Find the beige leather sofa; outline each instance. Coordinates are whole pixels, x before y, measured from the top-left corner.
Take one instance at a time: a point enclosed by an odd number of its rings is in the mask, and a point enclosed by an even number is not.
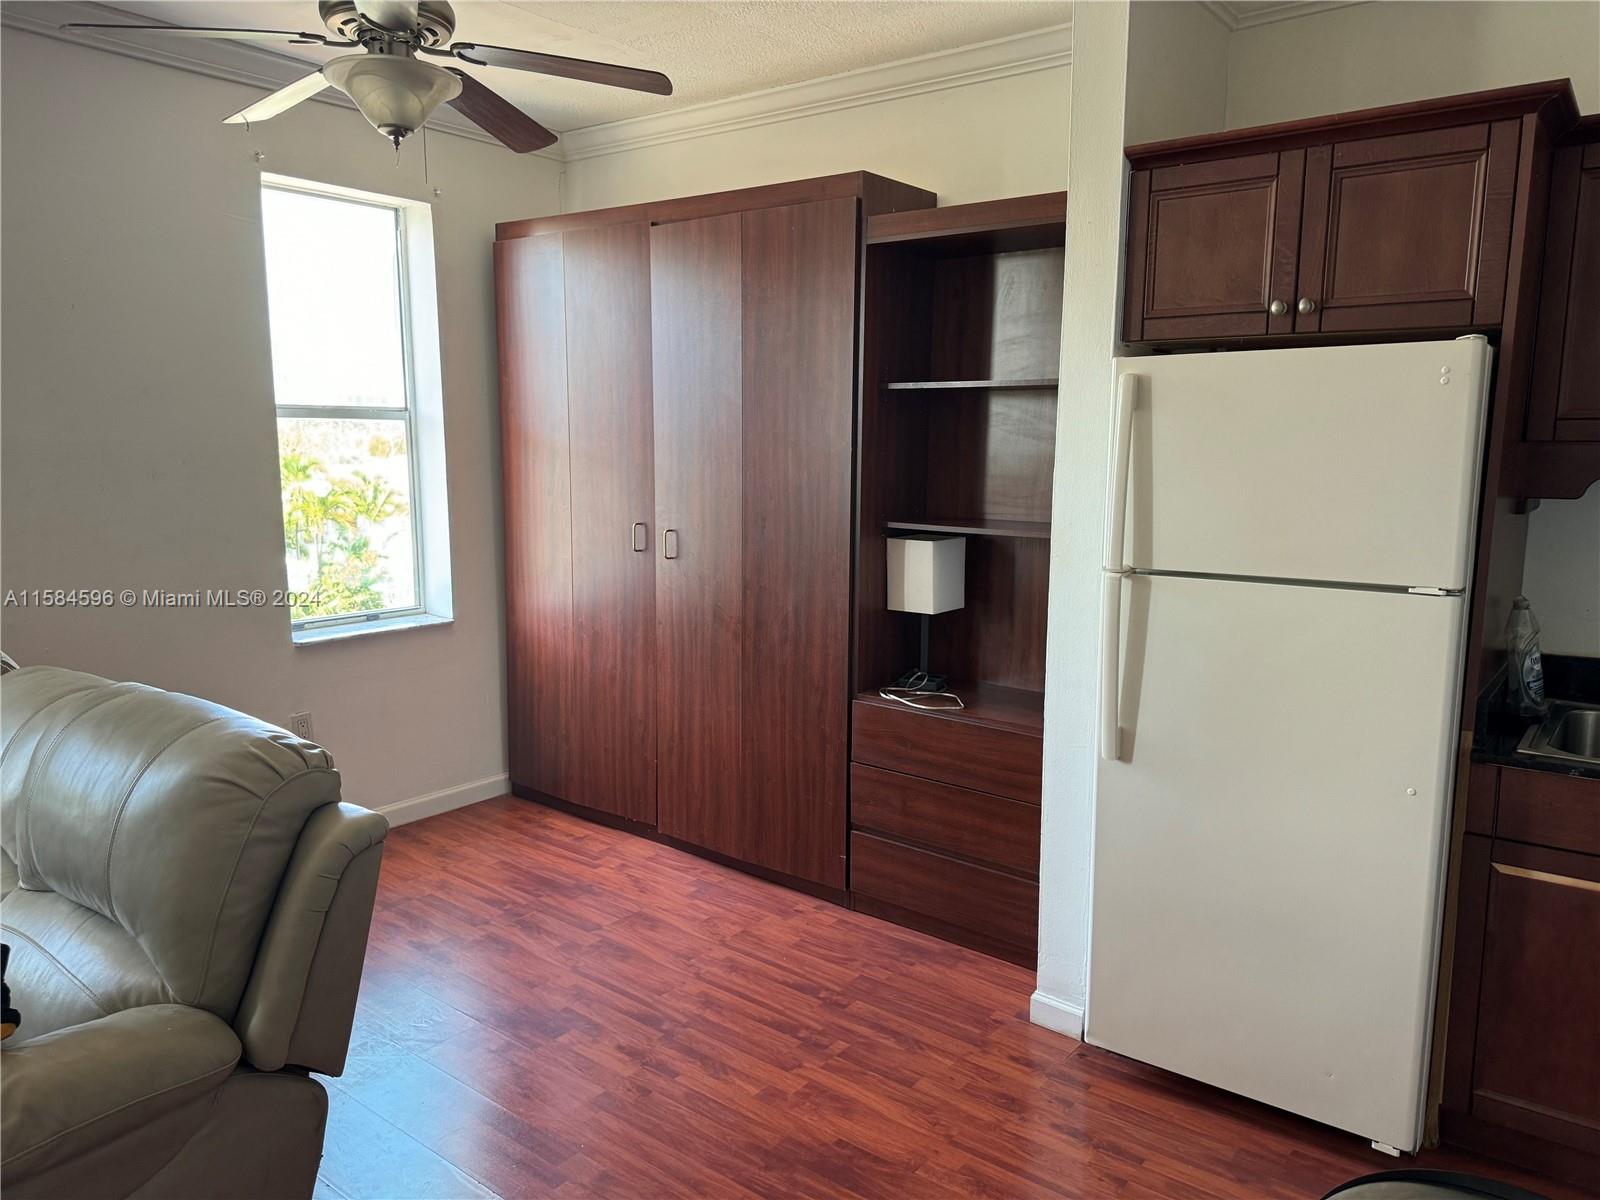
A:
[[[273,726],[196,698],[55,668],[31,667],[0,678],[0,923],[12,952],[6,978],[22,1025],[0,1050],[0,1186],[9,1200],[31,1197],[309,1197],[313,1189],[327,1111],[326,1092],[308,1072],[339,1075],[345,1060],[387,823],[380,815],[339,802],[339,778],[327,753]]]

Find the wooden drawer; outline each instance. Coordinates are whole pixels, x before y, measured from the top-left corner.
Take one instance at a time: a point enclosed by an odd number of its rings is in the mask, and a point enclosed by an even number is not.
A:
[[[934,849],[990,863],[1037,877],[1041,816],[1038,806],[857,763],[852,765],[852,826],[887,835]]]
[[[920,712],[902,706],[890,707],[859,700],[853,703],[853,759],[857,762],[1017,800],[1039,802],[1043,739],[1023,733]]]
[[[851,890],[855,893],[1030,952],[1036,946],[1038,885],[1012,875],[866,833],[856,832],[851,835]]]
[[[1499,838],[1577,852],[1600,855],[1600,780],[1526,769],[1501,768],[1495,833]]]

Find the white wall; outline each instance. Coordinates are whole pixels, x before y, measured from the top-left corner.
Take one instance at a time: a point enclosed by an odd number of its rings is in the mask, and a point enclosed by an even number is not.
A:
[[[942,205],[1065,189],[1070,66],[1060,66],[1017,75],[581,159],[568,163],[562,208],[577,211],[865,169],[937,193]]]
[[[1218,63],[1226,42],[1220,26],[1199,4],[1102,2],[1079,6],[1075,15],[1067,256],[1053,505],[1046,681],[1038,980],[1030,1011],[1035,1022],[1074,1036],[1080,1035],[1086,995],[1093,811],[1098,759],[1096,740],[1098,635],[1101,605],[1101,550],[1114,387],[1112,360],[1123,349],[1118,341],[1127,171],[1123,150],[1127,141],[1177,137],[1219,127],[1224,114],[1226,78]],[[1211,61],[1177,67],[1191,53],[1204,53]]]
[[[1590,0],[1485,0],[1481,2],[1382,0],[1237,31],[1230,41],[1227,127],[1232,128],[1564,77],[1571,77],[1582,111],[1600,110],[1600,2]]]
[[[1523,589],[1542,627],[1541,646],[1545,653],[1600,657],[1600,483],[1578,500],[1545,500],[1529,517]]]
[[[258,190],[261,170],[418,199],[434,199],[441,324],[456,619],[453,625],[293,648],[285,610],[4,609],[3,648],[25,662],[49,662],[200,694],[278,723],[305,708],[343,771],[346,798],[376,806],[505,776],[498,467],[498,405],[491,253],[494,221],[557,211],[557,165],[449,134],[429,137],[430,180],[423,179],[420,136],[399,156],[353,111],[313,102],[250,131],[219,123],[260,91],[8,29],[3,37],[3,459],[2,588],[283,588],[285,581]],[[328,329],[328,354],[359,353]]]

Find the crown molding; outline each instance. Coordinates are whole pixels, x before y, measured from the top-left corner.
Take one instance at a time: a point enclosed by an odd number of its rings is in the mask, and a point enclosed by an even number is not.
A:
[[[781,122],[1065,66],[1071,64],[1071,27],[1068,23],[963,47],[663,112],[569,131],[561,135],[565,160],[572,161]]]
[[[0,6],[0,26],[203,76],[274,91],[306,75],[316,64],[241,42],[218,39],[174,39],[170,41],[104,32],[91,35],[59,28],[69,22],[102,22],[155,23],[150,20],[109,5],[78,0],[8,0]],[[428,119],[429,131],[448,133],[499,147],[498,140],[445,108]],[[311,99],[356,111],[354,103],[332,86]],[[546,152],[535,152],[546,158],[559,158]]]
[[[1319,14],[1368,2],[1368,0],[1200,0],[1205,8],[1231,32]]]

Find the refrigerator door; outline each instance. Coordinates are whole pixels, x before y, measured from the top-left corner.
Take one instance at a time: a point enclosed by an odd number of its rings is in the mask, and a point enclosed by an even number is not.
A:
[[[1462,598],[1180,577],[1131,576],[1125,580],[1119,697],[1121,760],[1100,763],[1094,837],[1092,929],[1086,1036],[1091,1043],[1402,1149],[1417,1147],[1434,982],[1444,836],[1453,767],[1457,669],[1464,607]]]
[[[1491,352],[1482,336],[1449,341],[1142,357],[1117,360],[1118,379],[1132,409],[1124,497],[1112,496],[1112,510],[1125,501],[1124,563],[1109,545],[1107,566],[1189,573],[1455,589],[1467,586]]]

